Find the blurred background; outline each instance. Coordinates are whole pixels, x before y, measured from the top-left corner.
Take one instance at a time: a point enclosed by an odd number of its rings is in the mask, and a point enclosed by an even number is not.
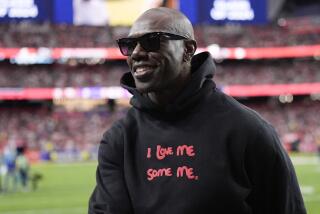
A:
[[[128,69],[124,58],[117,49],[115,39],[126,36],[133,21],[145,10],[154,7],[163,6],[177,8],[187,15],[194,25],[196,38],[198,42],[198,52],[210,51],[217,65],[217,71],[214,79],[221,90],[257,111],[275,126],[284,146],[288,151],[296,169],[303,194],[309,214],[320,214],[320,1],[314,0],[175,0],[0,0],[0,214],[72,214],[87,213],[87,202],[95,183],[95,171],[98,145],[104,131],[108,129],[113,122],[123,116],[129,107],[128,101],[131,95],[119,86],[119,79]]]

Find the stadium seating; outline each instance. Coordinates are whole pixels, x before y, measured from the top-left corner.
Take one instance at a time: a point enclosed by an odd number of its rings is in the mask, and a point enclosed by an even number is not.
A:
[[[119,107],[116,112],[113,113],[108,110],[106,105],[87,112],[74,111],[70,112],[60,108],[56,108],[53,110],[45,106],[37,107],[21,105],[14,107],[0,107],[0,152],[2,147],[8,143],[18,146],[19,145],[25,145],[32,150],[45,150],[48,143],[50,143],[55,151],[61,151],[70,145],[79,150],[98,144],[104,131],[110,127],[111,123],[123,115],[124,109]]]
[[[204,47],[213,44],[217,44],[223,47],[261,47],[284,46],[304,45],[317,44],[320,42],[320,16],[310,16],[301,18],[279,19],[277,24],[272,23],[267,25],[257,26],[223,25],[224,26],[200,25],[195,27],[195,34],[199,47]],[[2,33],[0,36],[0,43],[1,47],[107,47],[116,46],[115,40],[119,38],[127,35],[129,31],[129,27],[117,26],[113,27],[109,26],[102,27],[86,26],[55,25],[47,23],[42,23],[20,22],[22,23],[1,24],[0,29]]]
[[[231,85],[235,84],[246,85],[273,84],[286,84],[299,83],[320,82],[320,75],[319,71],[320,65],[320,61],[312,59],[291,59],[289,60],[284,59],[280,60],[270,60],[248,61],[238,61],[228,62],[217,64],[217,73],[215,77],[216,82],[221,85]]]
[[[25,66],[13,65],[4,63],[0,63],[0,85],[3,87],[16,87],[21,88],[38,87],[42,88],[53,87],[86,87],[93,86],[110,86],[119,85],[120,78],[124,72],[128,70],[124,63],[117,63],[117,65],[109,65],[105,64],[101,65],[83,65],[71,66],[67,64],[34,65]]]
[[[298,148],[293,149],[296,150],[306,152],[316,152],[316,146],[315,141],[320,139],[320,124],[319,120],[315,115],[316,112],[320,112],[320,106],[319,101],[312,101],[307,97],[291,103],[284,104],[280,104],[276,99],[271,99],[267,102],[262,103],[258,104],[246,104],[258,112],[273,125],[276,129],[281,139],[284,144],[288,149],[292,149],[292,144],[299,144]]]
[[[39,107],[18,106],[8,108],[0,107],[0,145],[4,145],[8,142],[15,143],[16,145],[25,144],[31,149],[45,150],[48,143],[53,144],[53,150],[58,151],[62,151],[71,146],[75,149],[81,150],[95,146],[98,144],[103,133],[114,121],[123,116],[127,110],[127,107],[119,107],[114,113],[110,112],[106,106],[101,106],[90,111],[83,112],[79,111],[67,111],[61,107],[52,109],[45,106]],[[284,144],[290,145],[295,141],[299,141],[300,147],[300,151],[310,152],[316,149],[314,141],[320,137],[319,119],[313,115],[316,112],[320,112],[320,107],[319,102],[310,101],[312,100],[305,98],[289,104],[281,104],[275,99],[271,99],[267,102],[251,103],[245,103],[257,111],[275,127]]]
[[[14,107],[2,104],[0,108],[0,151],[2,146],[12,142],[16,144],[24,143],[31,149],[44,149],[49,142],[56,150],[63,150],[70,147],[81,149],[97,145],[103,132],[116,120],[126,112],[127,108],[120,108],[112,114],[106,106],[101,106],[90,111],[72,111],[52,104],[44,104],[40,107],[33,107],[23,104],[18,104]],[[124,72],[128,71],[125,61],[110,61],[93,64],[77,61],[71,59],[65,62],[57,61],[53,64],[37,65],[23,65],[11,64],[7,61],[0,63],[0,88],[23,88],[38,87],[42,88],[67,87],[118,86],[120,78]],[[216,26],[199,25],[194,28],[199,47],[204,47],[214,43],[224,47],[266,47],[320,44],[320,16],[317,17],[310,17],[286,19],[279,19],[278,23],[264,26],[240,26],[236,25]],[[26,22],[7,24],[0,24],[0,47],[111,47],[116,46],[115,39],[127,35],[129,27],[99,27],[56,25],[46,23],[38,24]],[[218,61],[216,74],[214,78],[218,86],[237,85],[282,84],[320,82],[320,61],[316,58],[259,60],[255,61],[239,60],[226,60],[222,62]],[[315,143],[320,137],[320,121],[314,116],[315,112],[320,112],[319,101],[312,101],[309,95],[287,104],[281,104],[276,97],[265,98],[263,102],[256,103],[249,98],[245,104],[253,108],[274,125],[285,145],[292,145],[297,142],[301,143],[299,149],[303,151],[315,151]]]

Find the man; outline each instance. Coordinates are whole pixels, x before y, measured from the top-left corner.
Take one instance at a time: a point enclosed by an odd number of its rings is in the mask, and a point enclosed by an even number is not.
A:
[[[98,157],[99,163],[96,176],[97,185],[89,201],[89,213],[128,214],[193,214],[212,213],[232,214],[301,214],[306,213],[294,170],[289,158],[283,149],[273,128],[256,113],[219,91],[212,80],[215,67],[211,56],[206,52],[193,56],[196,49],[192,25],[186,17],[176,10],[165,8],[149,9],[138,18],[131,28],[128,38],[117,40],[121,51],[126,57],[131,72],[124,75],[121,80],[121,84],[134,95],[130,101],[132,105],[125,118],[115,123],[104,135],[100,145]]]
[[[18,148],[17,146],[17,151],[16,164],[17,172],[21,186],[23,191],[27,191],[28,190],[29,174],[30,168],[30,164],[25,154],[26,147],[24,146],[19,146]]]

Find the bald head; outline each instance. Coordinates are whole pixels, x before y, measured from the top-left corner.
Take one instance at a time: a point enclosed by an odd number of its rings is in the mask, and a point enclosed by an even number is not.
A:
[[[170,102],[185,86],[191,77],[191,60],[197,46],[194,37],[193,27],[188,18],[177,10],[162,7],[160,8],[154,8],[146,11],[136,20],[131,29],[128,38],[124,38],[127,42],[124,46],[125,50],[130,50],[131,54],[128,55],[127,62],[131,70],[132,75],[134,79],[136,88],[142,93],[147,93],[149,98],[158,105],[164,106]],[[158,34],[155,32],[162,32],[162,34]]]
[[[153,32],[165,32],[183,36],[189,39],[194,40],[194,34],[192,25],[188,18],[178,10],[168,8],[164,7],[154,8],[150,9],[145,12],[136,20],[131,29],[129,35],[130,36],[138,35]]]

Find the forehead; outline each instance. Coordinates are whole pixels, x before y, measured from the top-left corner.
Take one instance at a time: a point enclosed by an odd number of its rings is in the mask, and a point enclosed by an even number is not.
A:
[[[152,32],[161,32],[165,29],[152,25],[151,22],[137,22],[137,23],[133,25],[130,31],[129,36],[137,36]]]
[[[133,25],[129,33],[129,37],[134,37],[143,35],[147,33],[156,32],[165,32],[169,33],[178,34],[177,30],[175,29],[174,24],[171,23],[169,19],[165,17],[153,16],[148,16],[137,20]]]

